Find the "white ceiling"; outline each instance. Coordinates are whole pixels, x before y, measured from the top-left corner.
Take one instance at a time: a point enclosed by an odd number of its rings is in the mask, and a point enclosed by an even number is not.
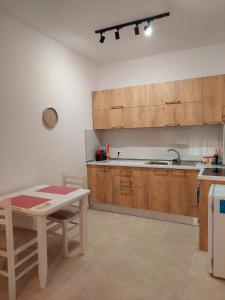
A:
[[[57,41],[65,45],[79,53],[85,57],[99,64],[109,63],[179,50],[204,46],[225,41],[225,0],[115,0],[4,0],[0,0],[0,10],[12,17],[19,20]],[[153,22],[154,32],[150,38],[145,37],[142,32],[139,36],[135,36],[132,27],[121,30],[121,40],[115,40],[113,34],[108,33],[104,44],[98,43],[99,37],[93,32],[97,29],[114,25],[132,20],[166,12],[170,12],[172,16]]]

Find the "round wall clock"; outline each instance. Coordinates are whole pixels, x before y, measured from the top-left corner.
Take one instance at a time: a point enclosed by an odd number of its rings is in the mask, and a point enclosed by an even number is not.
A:
[[[50,107],[48,108],[47,108],[43,111],[42,118],[44,125],[48,128],[54,128],[56,125],[58,121],[58,114],[56,110],[54,108]]]

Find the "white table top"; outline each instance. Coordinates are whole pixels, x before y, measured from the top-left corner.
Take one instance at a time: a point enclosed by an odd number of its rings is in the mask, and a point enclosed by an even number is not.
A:
[[[86,196],[90,193],[90,190],[86,189],[79,189],[66,195],[62,195],[50,193],[47,193],[39,192],[37,191],[50,185],[38,185],[40,186],[36,186],[16,192],[9,194],[1,196],[0,199],[1,200],[14,197],[21,195],[25,195],[30,196],[43,198],[50,199],[50,201],[36,206],[28,209],[12,206],[13,207],[13,211],[19,212],[27,215],[38,216],[46,216],[54,212],[67,205],[75,202],[78,201]]]

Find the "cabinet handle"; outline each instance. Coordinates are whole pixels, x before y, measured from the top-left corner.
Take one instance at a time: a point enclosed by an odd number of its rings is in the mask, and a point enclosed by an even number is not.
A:
[[[111,109],[123,109],[123,108],[122,104],[121,106],[112,106]]]
[[[128,177],[132,177],[132,172],[130,171],[120,171],[120,176]]]
[[[181,125],[178,123],[172,123],[170,124],[166,124],[166,127],[179,126]]]
[[[125,127],[122,126],[112,126],[112,129],[121,129]]]
[[[180,101],[166,101],[165,104],[168,105],[175,104],[179,104],[182,102]]]

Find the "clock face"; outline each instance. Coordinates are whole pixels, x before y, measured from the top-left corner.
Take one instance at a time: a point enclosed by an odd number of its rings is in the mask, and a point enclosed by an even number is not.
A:
[[[58,121],[58,116],[57,111],[53,108],[50,107],[48,108],[43,111],[42,118],[43,121],[45,126],[49,128],[54,128],[56,125]]]

